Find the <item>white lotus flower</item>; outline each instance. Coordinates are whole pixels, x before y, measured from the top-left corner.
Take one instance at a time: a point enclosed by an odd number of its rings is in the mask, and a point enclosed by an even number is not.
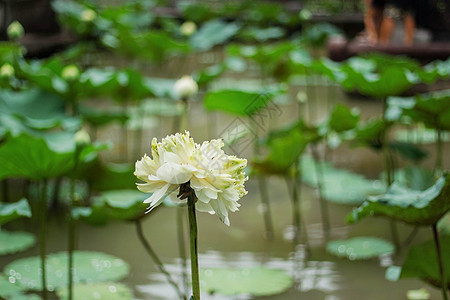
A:
[[[174,92],[176,96],[182,99],[187,99],[191,97],[196,94],[198,90],[198,86],[196,82],[193,80],[191,76],[187,75],[186,75],[181,78],[175,82],[174,88]]]
[[[225,154],[222,149],[224,145],[221,140],[213,140],[205,142],[201,145],[194,142],[189,132],[179,133],[164,138],[159,144],[155,137],[151,144],[152,158],[146,155],[140,160],[136,162],[135,176],[145,183],[137,183],[138,190],[148,193],[154,193],[143,203],[150,203],[147,213],[160,204],[168,196],[174,201],[181,201],[177,197],[185,192],[186,184],[191,188],[198,200],[195,205],[196,209],[203,212],[216,213],[225,224],[229,225],[228,211],[237,211],[240,205],[237,201],[247,193],[243,184],[247,179],[243,170],[247,163],[246,159],[242,159]]]
[[[183,23],[180,28],[181,33],[186,36],[191,36],[196,31],[197,27],[197,26],[194,22],[190,21],[187,21]]]

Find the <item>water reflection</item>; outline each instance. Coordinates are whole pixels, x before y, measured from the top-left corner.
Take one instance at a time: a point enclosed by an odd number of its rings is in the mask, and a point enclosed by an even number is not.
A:
[[[242,252],[236,253],[225,253],[217,251],[209,251],[203,254],[199,254],[200,268],[228,267],[235,268],[241,268],[264,267],[283,270],[293,278],[294,284],[291,289],[298,292],[317,291],[328,293],[339,290],[341,277],[334,262],[326,261],[307,261],[306,247],[303,245],[297,245],[295,252],[291,252],[288,259],[273,257],[263,253]],[[157,273],[153,273],[148,275],[149,284],[142,285],[138,285],[137,289],[144,299],[178,299],[174,290],[166,281],[163,275]],[[182,279],[180,267],[180,262],[178,258],[174,264],[166,264],[167,270],[172,274],[175,281],[182,287]],[[216,294],[201,294],[206,299],[218,300],[243,299],[254,299],[249,295],[227,296]],[[336,300],[339,298],[326,298]]]

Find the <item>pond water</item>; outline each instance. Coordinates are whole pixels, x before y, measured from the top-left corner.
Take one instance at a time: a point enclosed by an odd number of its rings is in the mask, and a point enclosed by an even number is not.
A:
[[[227,227],[215,216],[198,213],[200,268],[223,266],[242,267],[264,266],[281,269],[292,275],[296,283],[284,294],[263,298],[284,300],[303,299],[317,300],[390,299],[406,299],[406,292],[411,289],[426,288],[431,292],[431,299],[439,299],[440,291],[419,280],[404,280],[394,283],[386,280],[384,274],[387,266],[401,263],[406,254],[404,250],[394,255],[363,261],[350,261],[334,257],[326,252],[325,247],[327,240],[323,234],[317,190],[302,184],[301,204],[302,221],[306,226],[305,240],[295,246],[292,241],[292,213],[290,199],[284,178],[273,176],[267,178],[274,231],[274,239],[265,238],[261,203],[256,179],[251,177],[247,184],[248,195],[241,199],[241,210],[230,215],[231,226]],[[123,223],[111,223],[103,227],[94,227],[80,223],[78,249],[99,251],[118,256],[130,264],[131,273],[123,282],[132,288],[136,299],[177,299],[174,290],[157,271],[156,267],[139,242],[133,224]],[[180,280],[181,267],[178,249],[176,223],[176,209],[161,206],[150,213],[143,222],[144,231],[152,246],[175,277]],[[352,210],[351,206],[329,203],[331,222],[330,240],[361,236],[372,236],[391,240],[389,222],[385,219],[368,219],[354,225],[347,225],[344,218]],[[333,103],[340,102],[359,109],[363,119],[381,114],[381,103],[358,97],[350,97],[334,86],[327,88],[319,84],[315,89],[315,97],[308,100],[312,105],[318,119],[324,116]],[[344,145],[327,154],[335,166],[344,167],[372,178],[378,178],[382,168],[382,156],[365,149],[352,149]],[[236,118],[216,111],[207,116],[199,100],[190,106],[189,130],[196,141],[220,136]],[[50,215],[48,227],[48,252],[66,250],[67,240],[67,230],[64,220],[64,212],[56,211]],[[172,132],[174,116],[162,119],[149,118],[146,123],[141,154],[146,151],[153,136],[160,138]],[[299,108],[303,114],[309,107],[280,102],[278,113],[265,120],[268,127],[259,132],[287,124],[296,119]],[[124,159],[121,146],[116,146],[103,155],[105,160],[132,163],[140,157]],[[16,258],[38,255],[38,246],[19,254],[0,257],[0,269]],[[119,142],[116,126],[111,126],[98,132],[98,140]],[[37,226],[27,221],[22,224],[16,223],[8,228],[35,232]],[[242,84],[240,76],[226,77],[218,83],[224,86]],[[429,239],[431,235],[428,229],[422,229],[412,242],[416,243]],[[205,294],[202,299],[253,299],[246,296],[232,297]],[[222,55],[220,51],[198,58],[206,63],[218,60]],[[413,228],[399,224],[398,229],[403,241]],[[153,71],[153,75],[163,77],[174,70],[177,64],[173,62],[165,72]],[[196,64],[189,61],[184,64],[183,71],[177,70],[177,74],[188,73]],[[305,90],[305,86],[292,85],[289,95],[294,98],[298,90]],[[251,159],[252,148],[241,149],[239,155]],[[259,82],[255,72],[245,75],[254,79],[243,83]],[[431,167],[433,159],[426,161]]]

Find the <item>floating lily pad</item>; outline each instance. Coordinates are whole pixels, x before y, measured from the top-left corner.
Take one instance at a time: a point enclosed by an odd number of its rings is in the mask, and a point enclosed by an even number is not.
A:
[[[0,255],[4,255],[11,254],[19,252],[24,251],[32,247],[35,243],[35,238],[32,234],[24,232],[9,232],[4,230],[0,230]]]
[[[95,300],[99,299],[114,300],[129,300],[134,299],[131,290],[126,286],[124,284],[108,282],[104,283],[90,284],[78,284],[73,286],[73,300]],[[68,299],[68,288],[62,288],[57,290],[57,294],[62,300]]]
[[[293,282],[292,278],[283,271],[276,269],[271,269],[263,267],[255,267],[253,268],[245,268],[241,269],[231,268],[209,268],[201,269],[200,276],[200,282],[201,289],[210,293],[215,293],[232,296],[231,295],[247,294],[255,296],[266,296],[279,294],[284,292],[292,286]]]
[[[322,186],[322,194],[325,199],[329,201],[342,204],[357,205],[361,204],[370,195],[379,195],[385,191],[385,185],[380,181],[367,179],[362,175],[343,169],[336,168],[326,162],[321,162],[319,166],[323,173],[324,182]],[[317,178],[315,162],[310,156],[303,156],[301,164],[302,180],[312,186],[317,187]]]
[[[7,300],[41,300],[43,299],[39,296],[34,294],[17,294],[12,296]]]
[[[148,204],[143,203],[144,200],[150,196],[136,190],[114,190],[112,191],[106,191],[94,198],[92,207],[77,207],[72,212],[72,216],[76,219],[80,219],[92,225],[104,225],[110,220],[114,220],[131,221],[139,218],[145,215]]]
[[[327,244],[326,248],[328,252],[339,257],[346,258],[350,260],[364,260],[369,259],[383,255],[390,254],[394,252],[395,248],[391,243],[382,239],[377,238],[373,237],[356,237],[346,240],[340,240],[332,241]]]
[[[86,283],[101,282],[119,280],[127,276],[129,272],[129,265],[121,259],[105,253],[85,251],[75,251],[73,256],[74,262],[74,283]],[[42,290],[40,275],[40,258],[36,256],[19,259],[5,266],[4,271],[16,280],[22,286],[28,289],[35,290]],[[47,255],[46,263],[47,277],[47,284],[48,290],[52,291],[59,287],[65,287],[68,282],[67,270],[68,256],[68,252],[60,252]]]
[[[31,216],[31,211],[28,202],[25,198],[22,199],[14,203],[0,203],[0,225],[4,224],[15,219],[22,217],[26,217],[30,218]]]
[[[358,208],[354,209],[352,213],[347,216],[347,221],[353,223],[367,216],[375,216],[379,215],[402,221],[414,225],[434,225],[450,208],[450,183],[450,176],[444,175],[436,181],[436,183],[425,191],[419,191],[406,188],[395,183],[391,186],[386,194],[375,197],[371,197]]]
[[[388,280],[395,281],[405,278],[419,278],[437,287],[441,287],[440,279],[440,275],[435,245],[434,240],[431,240],[411,247],[402,267],[397,266],[393,266],[387,269],[386,273],[386,277]],[[441,251],[445,270],[450,270],[450,236],[442,235],[440,239]],[[448,288],[450,288],[450,274],[446,271]]]
[[[8,298],[14,295],[19,294],[24,290],[23,288],[13,281],[14,282],[10,282],[8,277],[3,276],[5,275],[0,275],[0,296],[6,298]]]

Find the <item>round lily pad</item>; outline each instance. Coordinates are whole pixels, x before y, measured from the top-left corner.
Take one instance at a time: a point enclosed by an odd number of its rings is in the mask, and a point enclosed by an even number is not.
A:
[[[12,254],[15,253],[27,250],[35,244],[35,238],[32,234],[24,232],[10,232],[3,230],[0,233],[0,255]]]
[[[128,287],[123,284],[118,283],[104,282],[106,283],[88,284],[78,284],[73,287],[73,300],[96,300],[100,299],[113,300],[129,300],[133,299],[132,293]],[[68,299],[68,288],[62,288],[57,290],[57,294],[62,300]]]
[[[339,257],[346,258],[350,260],[361,260],[368,259],[376,257],[383,255],[390,254],[394,252],[395,248],[391,243],[385,240],[373,237],[357,237],[346,240],[340,240],[332,241],[327,244],[326,248],[328,252]]]
[[[114,256],[99,252],[77,251],[74,254],[74,275],[73,277],[74,283],[89,283],[111,281],[119,280],[127,276],[129,272],[129,265],[121,259]],[[19,259],[7,265],[4,269],[5,273],[16,280],[20,284],[28,289],[37,290],[42,290],[40,274],[39,275],[40,266],[40,258],[36,256]],[[66,286],[68,281],[68,252],[60,252],[47,255],[46,265],[47,277],[47,286],[49,291],[53,291],[57,288]]]
[[[27,294],[23,294],[23,292],[24,288],[17,283],[14,277],[7,277],[3,275],[0,275],[0,299],[4,299],[3,298],[11,300],[39,300],[42,298],[37,295]]]
[[[240,269],[232,268],[209,268],[201,269],[200,276],[200,285],[202,290],[211,293],[217,293],[225,295],[235,295],[244,294],[256,296],[266,296],[279,294],[284,292],[292,286],[293,282],[292,278],[282,270],[276,269],[271,269],[263,267],[255,267],[253,268],[244,268]]]
[[[15,294],[22,293],[20,292],[24,289],[22,287],[17,284],[12,280],[14,282],[10,282],[8,277],[6,277],[2,275],[0,275],[0,296],[6,298],[7,298]]]

